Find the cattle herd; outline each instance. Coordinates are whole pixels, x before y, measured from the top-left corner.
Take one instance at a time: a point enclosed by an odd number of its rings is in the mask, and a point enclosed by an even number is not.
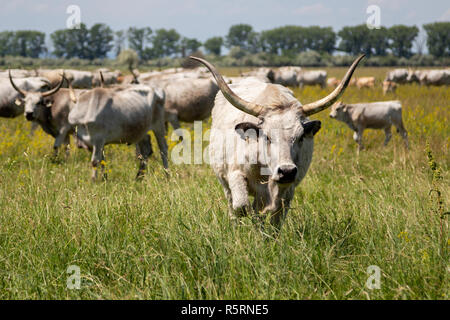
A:
[[[311,162],[313,150],[313,137],[320,129],[321,121],[309,120],[309,116],[331,107],[330,118],[342,121],[352,129],[360,150],[363,146],[362,133],[366,128],[385,129],[385,145],[391,139],[391,125],[395,126],[408,148],[408,136],[402,120],[402,107],[400,101],[387,101],[368,103],[346,104],[338,100],[348,86],[354,85],[360,89],[375,87],[375,77],[351,78],[363,56],[359,56],[351,66],[342,80],[327,77],[327,72],[323,70],[306,71],[299,67],[261,68],[233,77],[223,77],[212,64],[200,58],[190,57],[205,66],[192,69],[175,68],[144,73],[132,70],[131,75],[123,76],[120,72],[101,69],[96,72],[63,69],[53,70],[42,69],[31,71],[15,69],[0,72],[0,117],[12,118],[24,114],[26,119],[40,125],[44,131],[55,138],[54,151],[56,156],[61,146],[68,146],[72,134],[78,147],[91,151],[92,179],[97,180],[99,171],[104,177],[104,146],[108,144],[135,144],[140,163],[137,178],[143,177],[148,158],[153,152],[148,131],[154,131],[164,168],[168,169],[167,123],[177,130],[181,122],[201,121],[212,116],[212,130],[209,149],[212,167],[223,187],[232,217],[247,215],[252,210],[271,217],[272,225],[279,226],[288,209],[296,187],[305,176]],[[382,84],[384,94],[395,91],[397,86],[408,83],[417,83],[421,85],[450,85],[450,70],[426,70],[396,69],[389,72]],[[217,132],[232,130],[238,139],[244,139],[250,144],[265,140],[267,154],[264,161],[259,159],[242,163],[225,161],[224,145]],[[310,85],[333,88],[332,93],[317,101],[302,106],[289,87],[302,87]],[[251,148],[246,148],[241,156],[248,160],[255,157]],[[250,204],[249,196],[254,196],[254,202]]]

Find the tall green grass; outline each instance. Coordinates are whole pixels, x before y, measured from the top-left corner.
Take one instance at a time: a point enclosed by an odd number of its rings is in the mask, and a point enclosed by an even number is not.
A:
[[[339,299],[449,299],[448,214],[441,220],[431,190],[439,187],[444,209],[449,205],[449,113],[450,90],[446,88],[428,88],[411,85],[400,87],[395,95],[383,97],[380,86],[373,90],[348,89],[342,100],[352,102],[398,99],[402,101],[405,125],[409,133],[411,150],[405,151],[400,137],[395,133],[388,147],[383,147],[384,132],[368,130],[363,137],[367,149],[357,155],[351,130],[329,117],[326,111],[313,117],[322,120],[322,130],[316,135],[313,162],[307,176],[297,189],[290,211],[278,237],[272,238],[263,235],[247,217],[238,225],[229,221],[226,201],[221,187],[208,165],[172,165],[169,180],[164,174],[159,156],[152,156],[148,174],[142,182],[133,181],[138,165],[132,146],[107,146],[106,151],[108,182],[90,182],[90,154],[72,147],[70,158],[57,162],[51,160],[52,139],[39,130],[32,136],[28,135],[30,126],[23,118],[0,120],[0,299]],[[296,90],[295,95],[304,103],[320,98],[329,91],[310,87]],[[66,288],[69,265],[80,266],[82,281],[80,290]],[[369,265],[377,265],[381,271],[381,289],[370,290],[366,285]],[[427,142],[434,159],[441,170],[442,179],[434,180],[427,158]],[[360,73],[371,74],[371,70],[363,68]]]

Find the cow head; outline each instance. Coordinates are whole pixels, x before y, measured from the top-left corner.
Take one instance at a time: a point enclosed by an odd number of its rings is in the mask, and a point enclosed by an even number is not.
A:
[[[26,119],[30,121],[35,120],[40,118],[42,111],[41,107],[50,107],[52,101],[47,98],[56,93],[61,87],[63,83],[66,78],[63,73],[60,83],[56,87],[48,91],[44,92],[32,92],[23,90],[17,87],[12,78],[10,70],[9,72],[9,78],[12,86],[20,95],[19,101],[16,103],[19,104],[24,105],[24,112]]]
[[[347,106],[343,103],[340,101],[338,101],[331,106],[331,111],[329,115],[331,118],[343,121],[345,120],[345,118],[347,111]]]
[[[274,105],[273,101],[267,101],[263,104],[246,101],[233,92],[213,65],[203,59],[191,56],[190,58],[203,63],[211,72],[215,78],[220,89],[225,98],[236,108],[257,118],[255,123],[246,122],[237,124],[235,129],[245,131],[252,129],[257,133],[257,139],[265,138],[267,142],[267,150],[269,155],[266,162],[270,170],[270,180],[280,185],[288,186],[297,180],[299,171],[304,170],[303,175],[307,172],[304,167],[299,168],[300,164],[307,162],[308,167],[312,153],[313,137],[319,130],[321,126],[320,121],[311,121],[307,117],[328,108],[343,94],[357,65],[364,56],[363,54],[354,62],[337,88],[328,96],[320,100],[304,105],[297,100],[286,105]],[[273,95],[281,94],[280,90],[274,90]]]

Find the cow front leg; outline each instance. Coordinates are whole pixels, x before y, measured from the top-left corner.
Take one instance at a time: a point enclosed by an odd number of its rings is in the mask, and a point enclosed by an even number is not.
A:
[[[228,182],[231,193],[233,214],[238,217],[246,216],[250,210],[250,203],[248,197],[248,188],[246,180],[243,174],[239,171],[235,171],[228,174]]]
[[[153,131],[155,135],[160,152],[164,168],[167,170],[168,168],[168,146],[164,135],[165,131],[164,128],[164,124],[162,121],[159,126],[155,129]]]
[[[53,150],[53,154],[55,158],[58,156],[58,152],[61,145],[64,143],[67,145],[67,141],[69,141],[70,144],[70,140],[68,140],[68,133],[70,132],[71,128],[70,126],[63,126],[59,131],[54,143]]]
[[[174,131],[175,131],[181,127],[179,122],[178,115],[174,113],[171,113],[167,112],[166,115],[166,119],[171,125]],[[182,141],[184,137],[180,136],[179,136],[179,141]],[[168,130],[168,129],[166,126],[166,135]]]
[[[140,142],[136,144],[136,155],[138,158],[140,162],[140,166],[137,174],[136,179],[137,180],[141,179],[144,175],[147,167],[148,159],[152,153],[152,149],[151,145],[150,136],[147,134]]]
[[[399,127],[398,125],[397,130],[402,137],[403,138],[406,149],[409,149],[408,133],[404,127],[403,122],[400,122]]]
[[[358,151],[361,151],[364,147],[362,143],[363,130],[358,130],[353,133],[353,138],[358,144]]]
[[[104,164],[101,162],[105,160],[104,159],[103,151],[104,147],[104,143],[97,143],[93,145],[93,151],[92,155],[91,162],[93,168],[92,175],[92,180],[95,182],[97,179],[98,170],[99,164],[103,175],[103,179],[105,179],[105,181],[107,177],[104,171]]]
[[[384,146],[388,146],[387,145],[391,139],[392,137],[391,126],[389,126],[384,129],[385,133],[385,137]]]

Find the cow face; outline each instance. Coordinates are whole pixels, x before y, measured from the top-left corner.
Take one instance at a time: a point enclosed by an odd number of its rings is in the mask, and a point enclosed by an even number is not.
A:
[[[311,121],[306,119],[297,109],[291,108],[280,112],[270,112],[259,118],[260,120],[257,125],[247,122],[238,124],[235,129],[245,131],[250,130],[254,130],[258,139],[263,139],[258,142],[263,144],[265,152],[264,163],[269,169],[270,179],[278,184],[288,186],[298,179],[299,168],[305,159],[310,157],[312,153],[313,141],[313,137],[320,129],[321,125],[321,121]]]
[[[346,117],[346,111],[347,113],[346,107],[347,106],[340,101],[339,101],[332,105],[330,114],[329,115],[331,118],[339,120],[344,121]]]
[[[51,107],[51,100],[42,96],[42,93],[38,92],[30,92],[23,98],[24,110],[24,114],[27,120],[31,121],[39,119],[43,116],[45,111],[44,108]]]
[[[12,78],[10,70],[9,72],[9,79],[11,84],[16,91],[23,97],[23,101],[26,119],[30,121],[37,119],[43,116],[43,110],[40,108],[44,106],[50,107],[49,101],[45,98],[49,97],[56,93],[61,87],[66,79],[63,73],[61,79],[57,87],[45,92],[31,92],[22,90],[16,86]]]

